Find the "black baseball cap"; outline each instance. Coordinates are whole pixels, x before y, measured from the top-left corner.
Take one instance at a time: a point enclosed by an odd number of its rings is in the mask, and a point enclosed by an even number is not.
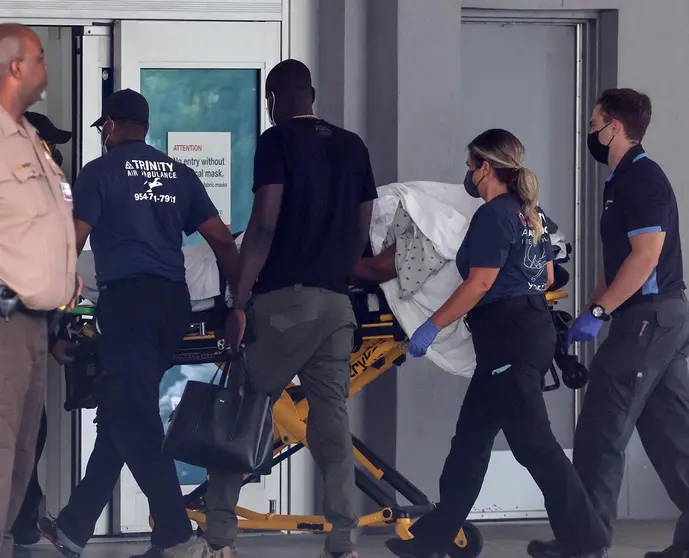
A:
[[[149,123],[149,106],[147,101],[143,95],[131,89],[125,89],[115,92],[104,100],[102,111],[102,116],[92,124],[92,127],[101,126],[109,119],[114,121],[119,120],[130,120],[145,123]]]
[[[68,142],[72,139],[72,133],[68,131],[57,128],[47,116],[36,112],[27,112],[23,115],[33,127],[36,128],[38,135],[46,142],[52,144],[64,144]]]

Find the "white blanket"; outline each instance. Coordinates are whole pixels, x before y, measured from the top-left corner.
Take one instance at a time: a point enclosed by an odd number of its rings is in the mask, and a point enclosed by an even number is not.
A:
[[[409,336],[439,308],[456,289],[462,281],[455,264],[456,254],[463,240],[474,212],[484,202],[468,197],[461,185],[432,182],[392,183],[378,188],[378,198],[374,203],[370,234],[374,256],[381,251],[400,204],[413,221],[415,237],[424,237],[431,242],[436,253],[445,260],[441,268],[428,277],[420,288],[410,296],[402,296],[399,279],[395,279],[380,285],[391,309],[404,331]],[[453,374],[470,377],[475,367],[475,356],[472,342],[462,319],[441,331],[426,356],[442,369]]]
[[[186,280],[189,290],[193,311],[200,311],[213,307],[215,303],[215,297],[220,294],[220,274],[215,256],[209,244],[204,241],[198,243],[182,246],[185,262]],[[225,302],[228,307],[232,307],[232,295],[228,286],[226,286],[225,295]],[[234,241],[239,249],[245,233],[241,233]]]

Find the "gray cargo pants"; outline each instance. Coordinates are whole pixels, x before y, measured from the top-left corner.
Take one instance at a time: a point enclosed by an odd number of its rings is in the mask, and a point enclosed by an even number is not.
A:
[[[307,441],[314,459],[324,478],[325,494],[325,517],[334,526],[326,542],[326,549],[331,552],[345,552],[353,549],[353,531],[358,523],[353,502],[355,487],[353,449],[347,411],[347,404],[350,382],[350,360],[356,320],[348,296],[322,289],[297,286],[256,296],[253,306],[253,319],[256,341],[246,347],[250,381],[254,390],[272,395],[277,399],[289,382],[298,375],[308,400]],[[209,483],[206,497],[207,529],[205,536],[209,543],[220,546],[234,546],[237,533],[237,519],[234,510],[239,498],[242,475],[220,471],[209,471]]]
[[[626,448],[635,426],[638,430],[642,443],[668,494],[681,512],[675,533],[675,543],[689,543],[689,370],[686,363],[689,352],[689,306],[684,294],[641,302],[621,311],[614,317],[608,337],[603,341],[590,367],[590,378],[576,432],[573,453],[574,465],[608,532],[608,547],[612,541],[613,523],[617,514],[617,502],[623,478]]]
[[[30,316],[16,311],[8,321],[0,317],[0,526],[3,536],[0,552],[0,558],[11,558],[13,551],[13,540],[10,530],[22,505],[28,484],[33,472],[36,444],[45,396],[48,356],[47,321],[45,316]]]

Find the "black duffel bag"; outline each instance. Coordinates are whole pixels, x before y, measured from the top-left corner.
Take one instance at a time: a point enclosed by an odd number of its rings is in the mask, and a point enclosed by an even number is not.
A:
[[[207,469],[223,470],[264,475],[270,474],[273,448],[273,426],[272,403],[269,395],[256,393],[250,387],[250,373],[245,355],[241,353],[232,363],[228,362],[223,367],[219,384],[214,383],[220,368],[214,375],[210,383],[191,380],[187,383],[180,401],[170,417],[170,423],[163,444],[163,451],[176,460]]]

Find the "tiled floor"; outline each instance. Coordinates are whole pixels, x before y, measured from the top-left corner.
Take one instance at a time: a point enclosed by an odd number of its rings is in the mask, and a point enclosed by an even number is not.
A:
[[[240,539],[239,558],[316,558],[322,544],[322,538],[315,535],[268,535],[264,536],[245,536]],[[550,531],[548,525],[536,523],[504,524],[480,525],[485,541],[482,558],[501,558],[526,557],[525,547],[530,539],[549,537]],[[621,522],[616,529],[615,547],[611,553],[611,558],[643,558],[645,551],[665,548],[671,539],[674,524],[667,522]],[[127,558],[131,555],[144,551],[148,545],[142,539],[134,540],[125,539],[120,541],[94,542],[88,545],[84,553],[84,558]],[[361,536],[359,555],[363,558],[391,558],[383,545],[385,536]],[[29,550],[23,549],[15,554],[15,558],[47,558],[60,555],[47,543],[40,543]]]

